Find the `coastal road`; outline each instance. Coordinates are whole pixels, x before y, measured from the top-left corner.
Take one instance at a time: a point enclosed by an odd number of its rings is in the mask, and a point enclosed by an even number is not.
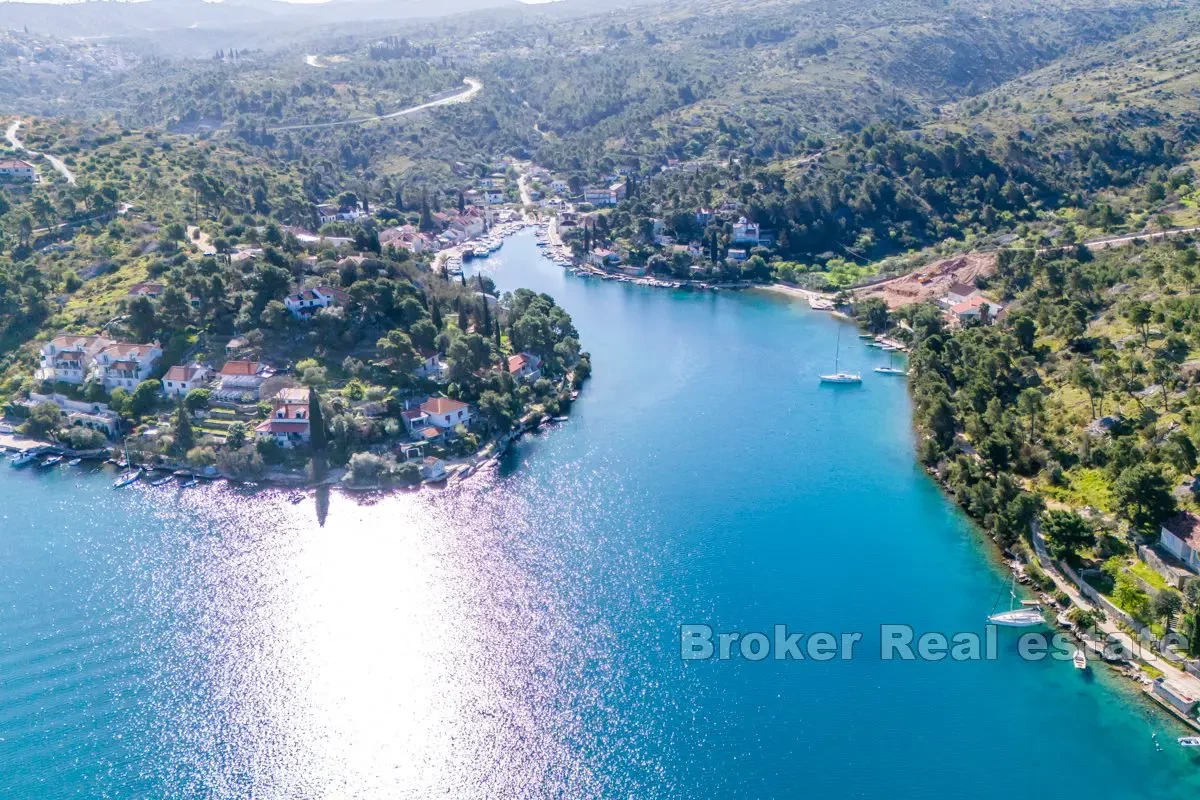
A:
[[[48,161],[56,171],[62,174],[69,184],[73,185],[77,182],[74,173],[67,167],[63,161],[54,156],[47,153],[39,153],[28,148],[17,138],[17,132],[23,123],[22,119],[16,119],[6,128],[5,138],[13,148],[34,157],[40,156]]]
[[[431,108],[470,101],[483,87],[482,81],[469,77],[464,79],[465,88],[451,95],[383,115],[329,122],[286,125],[266,128],[268,132],[279,132],[330,128],[351,125],[358,125],[398,118]]]

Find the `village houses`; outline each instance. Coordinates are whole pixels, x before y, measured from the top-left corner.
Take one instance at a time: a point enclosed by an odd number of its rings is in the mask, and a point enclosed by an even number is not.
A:
[[[524,352],[508,356],[508,369],[513,378],[520,382],[532,382],[541,377],[541,359],[535,354]]]
[[[41,365],[35,376],[39,380],[67,383],[81,385],[86,381],[92,361],[99,352],[113,343],[110,339],[98,336],[85,336],[66,334],[60,334],[43,346],[41,353]]]

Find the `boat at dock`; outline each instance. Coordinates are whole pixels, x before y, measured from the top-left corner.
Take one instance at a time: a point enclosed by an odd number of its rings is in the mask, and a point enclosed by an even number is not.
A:
[[[39,468],[47,468],[55,466],[63,461],[62,455],[51,455],[41,461],[38,465]]]
[[[83,459],[76,457],[67,462],[67,466],[72,467],[80,465]]]
[[[19,453],[10,460],[10,466],[16,468],[25,466],[36,460],[37,454],[32,451],[25,451]]]
[[[180,488],[188,488],[196,486],[199,482],[199,480],[196,476],[192,475],[192,476],[180,482]]]
[[[1180,745],[1184,747],[1200,747],[1200,737],[1191,736],[1189,737],[1181,737],[1177,740]]]
[[[1077,648],[1073,656],[1073,664],[1076,670],[1088,670],[1088,664],[1085,652],[1082,648]]]
[[[988,617],[988,622],[995,625],[1007,627],[1029,627],[1045,623],[1039,604],[1027,606],[1023,603],[1021,608],[1015,608],[1016,594],[1015,589],[1016,581],[1014,576],[1010,585],[1010,607],[1008,611],[996,613],[994,604],[993,611]],[[998,604],[1000,599],[998,595],[996,603]]]

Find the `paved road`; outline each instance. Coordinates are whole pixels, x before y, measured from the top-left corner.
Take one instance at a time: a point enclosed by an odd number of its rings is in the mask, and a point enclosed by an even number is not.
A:
[[[5,133],[5,137],[11,146],[17,150],[22,151],[31,156],[40,156],[48,161],[56,171],[62,174],[69,184],[75,185],[76,178],[73,172],[58,158],[47,153],[38,153],[27,148],[17,137],[17,132],[24,121],[17,119],[10,124]]]
[[[393,119],[431,108],[469,101],[481,90],[483,85],[479,80],[472,78],[465,78],[463,82],[467,87],[452,95],[386,114],[364,118],[350,119],[331,122],[299,124],[270,127],[266,129],[270,132],[276,132],[317,129],[363,124]]]

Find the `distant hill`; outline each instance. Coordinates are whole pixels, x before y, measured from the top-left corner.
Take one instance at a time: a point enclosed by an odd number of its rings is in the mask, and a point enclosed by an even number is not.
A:
[[[310,4],[287,3],[276,0],[225,0],[221,3],[201,0],[148,0],[144,2],[114,2],[110,0],[89,0],[85,2],[61,5],[41,3],[8,2],[1,4],[0,25],[11,30],[23,30],[62,37],[103,37],[143,39],[152,34],[156,43],[164,47],[188,47],[187,39],[172,34],[185,33],[198,39],[220,41],[230,47],[268,47],[283,34],[318,26],[376,20],[425,19],[489,8],[520,6],[517,0],[446,0],[434,4],[408,0],[332,0],[328,3]]]

